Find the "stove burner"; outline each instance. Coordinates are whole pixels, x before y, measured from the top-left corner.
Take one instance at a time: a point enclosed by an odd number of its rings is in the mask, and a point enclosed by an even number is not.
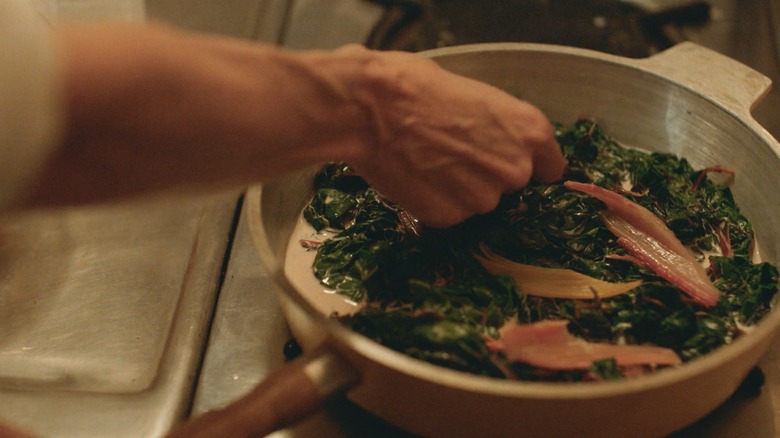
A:
[[[697,1],[665,1],[663,7],[652,1],[626,0],[375,0],[370,0],[385,7],[386,12],[366,43],[371,48],[415,51],[461,44],[488,42],[533,42],[574,46],[635,58],[648,56],[679,42],[668,30],[670,25],[697,24],[707,20],[709,16],[709,4]]]

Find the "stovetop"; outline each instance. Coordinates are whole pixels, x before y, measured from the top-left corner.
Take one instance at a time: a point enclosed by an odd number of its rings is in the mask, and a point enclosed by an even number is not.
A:
[[[653,2],[634,2],[610,0],[484,0],[477,2],[469,0],[435,0],[411,2],[407,0],[381,0],[387,9],[381,24],[370,37],[367,44],[375,48],[417,51],[431,48],[473,43],[519,41],[566,45],[591,49],[628,57],[645,57],[671,46],[676,38],[668,32],[670,26],[683,26],[701,24],[709,19],[710,4],[699,1],[683,1],[661,7]]]
[[[19,245],[0,247],[0,258],[10,256],[24,265],[25,288],[12,288],[8,278],[0,276],[0,299],[13,301],[6,308],[0,352],[8,365],[0,371],[0,415],[48,436],[154,436],[178,420],[189,405],[193,416],[223,405],[242,395],[285,361],[283,349],[290,336],[271,282],[259,262],[242,215],[239,194],[221,198],[162,206],[158,203],[73,211],[34,220],[0,223],[0,231]],[[145,0],[148,17],[204,32],[220,33],[300,49],[328,49],[359,41],[376,48],[417,51],[440,46],[491,41],[530,41],[579,46],[630,57],[648,56],[686,38],[735,58],[778,81],[780,2],[773,0],[714,0],[706,2],[685,2],[690,9],[652,10],[679,1],[665,0]],[[768,380],[759,394],[739,395],[679,436],[743,436],[747,424],[755,437],[774,437],[780,391],[780,351],[772,350],[760,365]],[[407,434],[367,414],[343,398],[336,397],[309,420],[273,435],[278,437],[403,437]],[[754,115],[777,138],[780,134],[780,86],[755,108]],[[95,358],[110,358],[111,374],[100,368]],[[73,308],[100,316],[101,325],[77,312]],[[132,346],[117,357],[118,342]],[[16,289],[26,292],[35,286],[35,296],[14,294]]]

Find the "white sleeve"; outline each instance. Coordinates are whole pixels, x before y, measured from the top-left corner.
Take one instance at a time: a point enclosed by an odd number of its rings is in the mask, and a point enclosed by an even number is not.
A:
[[[49,24],[29,0],[0,0],[0,211],[22,196],[51,150],[59,143],[63,130],[64,110],[60,80],[59,48],[53,41]]]

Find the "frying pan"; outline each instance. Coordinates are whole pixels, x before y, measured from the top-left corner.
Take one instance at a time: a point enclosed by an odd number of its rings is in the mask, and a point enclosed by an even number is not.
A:
[[[306,354],[283,368],[240,403],[257,408],[256,432],[265,433],[284,426],[317,407],[319,402],[333,392],[347,390],[347,396],[365,409],[406,430],[425,436],[467,437],[480,436],[663,436],[686,426],[709,413],[729,397],[768,348],[780,327],[780,314],[773,310],[751,333],[710,354],[677,368],[626,381],[575,384],[514,382],[471,375],[425,363],[395,352],[355,333],[328,318],[330,304],[322,293],[311,294],[297,287],[284,274],[285,253],[301,248],[287,245],[302,208],[309,199],[315,169],[307,169],[247,191],[245,214],[260,258],[275,282],[285,316]],[[720,164],[737,171],[732,190],[743,211],[753,223],[763,260],[775,263],[780,259],[780,203],[775,202],[775,193],[780,184],[780,144],[750,116],[750,110],[769,89],[770,80],[740,63],[692,43],[683,43],[651,57],[636,60],[570,47],[517,43],[495,43],[451,47],[422,53],[451,71],[489,83],[538,106],[553,120],[568,123],[583,115],[595,118],[617,141],[643,149],[670,152],[686,158],[697,168]]]

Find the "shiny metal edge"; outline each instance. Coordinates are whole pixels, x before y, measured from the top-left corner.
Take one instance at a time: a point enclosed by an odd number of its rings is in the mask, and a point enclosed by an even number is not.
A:
[[[4,421],[45,437],[83,437],[87,436],[134,437],[150,437],[163,436],[175,424],[187,415],[217,297],[224,259],[233,223],[237,199],[236,193],[207,198],[200,207],[191,203],[178,207],[175,203],[167,208],[181,208],[182,215],[198,214],[199,218],[190,253],[181,255],[187,258],[186,274],[181,284],[175,312],[169,332],[158,334],[167,338],[159,367],[150,385],[142,391],[129,393],[75,391],[41,388],[6,389],[0,392],[0,416]]]

